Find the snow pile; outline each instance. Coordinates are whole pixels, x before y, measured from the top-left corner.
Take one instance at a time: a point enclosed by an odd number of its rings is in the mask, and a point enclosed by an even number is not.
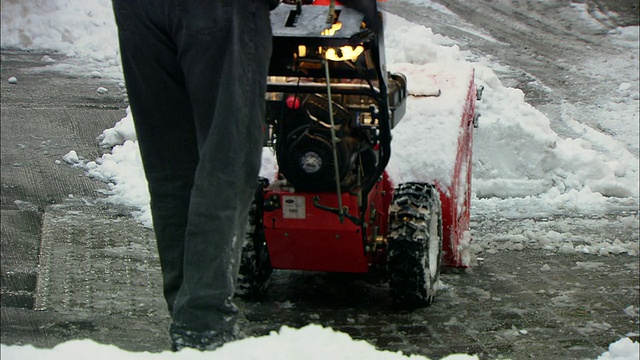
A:
[[[79,60],[73,64],[74,69],[70,70],[66,64],[56,64],[54,60],[50,58],[50,68],[59,70],[77,71],[79,67],[89,66],[93,68],[98,67],[105,76],[122,78],[119,66],[117,35],[112,8],[111,0],[85,0],[81,1],[69,0],[2,0],[1,11],[1,48],[38,49],[51,50]]]
[[[480,84],[485,83],[484,101],[478,102],[478,110],[482,115],[480,127],[476,133],[477,142],[474,146],[474,178],[477,197],[521,197],[546,193],[554,197],[569,193],[577,194],[583,191],[587,197],[596,192],[604,196],[619,197],[638,197],[638,169],[633,167],[633,162],[622,162],[611,156],[593,148],[593,144],[583,138],[578,139],[560,138],[551,128],[548,118],[531,106],[524,102],[524,94],[519,90],[496,87],[495,81],[485,82],[480,79]],[[567,196],[566,202],[575,200]]]
[[[219,359],[250,360],[287,360],[291,359],[322,360],[328,359],[345,360],[429,360],[425,357],[416,355],[406,356],[400,352],[380,351],[367,342],[354,340],[347,334],[312,324],[299,329],[282,327],[279,332],[272,332],[268,336],[249,338],[227,344],[212,352],[202,352],[192,349],[184,349],[176,353],[167,351],[160,353],[138,352],[128,352],[111,345],[99,344],[91,340],[73,340],[58,345],[51,349],[41,349],[30,346],[16,346],[0,345],[0,354],[3,360],[20,360],[24,359],[37,360],[66,360],[85,359],[89,353],[94,360],[119,359],[123,360],[134,359],[151,359],[155,360],[166,359],[178,360]],[[597,360],[637,360],[639,355],[639,344],[626,337],[608,346],[609,350],[597,358]],[[476,355],[452,354],[441,359],[443,360],[478,360]]]
[[[107,202],[125,205],[139,209],[132,214],[143,226],[152,227],[150,208],[150,198],[147,188],[147,183],[142,164],[134,126],[133,118],[128,108],[125,117],[118,121],[114,127],[104,130],[98,139],[102,147],[108,148],[112,151],[93,161],[88,161],[83,157],[78,155],[73,149],[62,157],[63,161],[75,167],[80,167],[86,170],[88,176],[107,183],[109,187]]]
[[[268,336],[249,338],[227,344],[213,352],[202,352],[192,349],[185,349],[176,353],[169,352],[155,353],[141,352],[137,353],[124,351],[112,345],[106,345],[98,344],[90,340],[76,340],[63,343],[51,349],[38,349],[31,346],[11,346],[1,345],[1,356],[3,360],[14,360],[29,359],[33,360],[84,359],[90,353],[94,360],[109,359],[118,359],[122,360],[135,359],[159,359],[192,360],[203,359],[266,360],[285,360],[292,359],[323,360],[328,359],[343,360],[429,360],[422,356],[406,356],[399,352],[397,353],[376,350],[374,346],[366,342],[353,340],[349,335],[316,325],[308,325],[300,329],[282,327],[279,333],[274,331]],[[460,355],[449,355],[442,360],[477,360],[478,356]]]
[[[138,208],[140,210],[134,213],[134,217],[139,221],[146,226],[151,227],[150,208],[150,197],[147,188],[147,182],[144,173],[138,146],[136,142],[127,139],[122,145],[118,145],[113,148],[111,154],[106,154],[94,162],[88,162],[85,166],[88,175],[97,179],[108,183],[110,189],[108,201]]]
[[[524,101],[524,95],[521,90],[504,87],[493,71],[481,64],[474,63],[476,83],[484,87],[483,100],[477,103],[477,111],[481,114],[480,127],[475,131],[473,185],[476,196],[482,198],[496,197],[501,198],[537,196],[553,201],[561,199],[562,203],[571,203],[587,212],[602,207],[606,201],[605,197],[638,197],[638,159],[614,139],[577,122],[574,117],[577,112],[566,112],[562,120],[585,136],[578,139],[562,138],[551,129],[550,122],[546,116]],[[403,19],[387,14],[388,26],[386,40],[388,61],[392,64],[409,63],[418,66],[426,64],[458,69],[463,72],[468,64],[464,59],[466,55],[455,45],[449,47],[450,39],[433,34],[430,29],[410,23]],[[442,151],[436,153],[432,150],[427,154],[421,151],[412,151],[417,163],[421,160],[419,154],[425,154],[433,163],[448,159],[439,157]],[[392,150],[398,153],[410,152],[413,145],[396,141]],[[426,102],[420,109],[411,108],[411,99],[407,118],[431,108]],[[635,94],[631,84],[621,85],[622,92],[631,97]],[[427,77],[408,76],[408,83],[430,81]],[[638,132],[630,131],[632,138],[629,143],[638,142]],[[401,69],[411,75],[416,74],[405,64]],[[628,123],[628,116],[618,123]],[[416,164],[415,169],[426,169]],[[635,80],[630,71],[630,80]],[[428,169],[424,175],[429,178]],[[396,131],[403,126],[402,121]],[[633,128],[633,123],[625,126]],[[391,69],[400,69],[391,65]]]
[[[474,145],[474,186],[478,197],[521,197],[537,195],[553,200],[566,194],[562,202],[571,203],[585,198],[591,201],[602,196],[613,197],[638,197],[638,174],[637,159],[624,148],[619,152],[595,148],[600,144],[581,138],[576,139],[562,138],[551,129],[549,119],[524,101],[524,95],[519,89],[508,89],[501,86],[494,74],[478,68],[476,77],[479,83],[485,86],[484,99],[478,103],[478,111],[482,115],[480,125],[475,134],[477,140]],[[607,137],[605,144],[618,144],[614,139]],[[581,124],[584,133],[596,131]],[[585,208],[590,210],[598,205]],[[572,124],[576,125],[575,120],[571,119]]]
[[[522,90],[504,87],[494,72],[484,65],[474,63],[476,84],[484,87],[483,100],[477,103],[477,111],[482,115],[479,128],[475,131],[473,185],[476,196],[480,198],[502,198],[537,196],[545,203],[579,208],[586,212],[601,208],[607,201],[606,197],[638,198],[638,165],[637,158],[612,138],[579,123],[567,113],[564,120],[585,135],[586,139],[562,138],[551,129],[549,118],[525,102]],[[404,72],[408,78],[409,87],[425,87],[430,80],[420,68],[426,66],[434,66],[464,73],[469,65],[465,60],[465,55],[456,45],[450,46],[451,40],[432,33],[430,29],[410,23],[398,17],[387,14],[387,57],[392,70]],[[397,157],[402,157],[405,167],[421,172],[415,177],[432,178],[440,169],[434,171],[423,162],[435,164],[452,161],[446,153],[447,146],[435,146],[427,152],[415,148],[415,142],[401,141],[404,130],[402,121],[394,131],[393,151]],[[438,109],[426,101],[417,104],[415,100],[409,99],[406,121],[415,116],[438,120],[433,111],[449,108],[450,104],[437,103]],[[421,134],[428,139],[433,123],[425,121]],[[624,92],[628,90],[630,86],[623,86]],[[449,114],[453,119],[458,114]]]
[[[640,343],[632,341],[628,338],[624,338],[608,346],[609,350],[597,358],[597,360],[636,360],[640,358]]]
[[[102,134],[99,136],[100,144],[101,146],[112,147],[123,144],[127,141],[136,141],[137,138],[132,116],[129,108],[127,108],[125,117],[116,123],[114,127],[104,130]]]
[[[135,218],[147,227],[151,227],[150,198],[147,188],[147,183],[143,169],[132,116],[127,107],[126,116],[116,123],[115,127],[104,130],[99,137],[100,145],[112,149],[110,154],[105,154],[94,162],[90,162],[85,165],[89,176],[108,183],[110,190],[109,201],[140,209],[133,214]]]
[[[469,64],[462,61],[448,65],[428,63],[423,64],[397,63],[390,66],[390,70],[404,74],[408,80],[408,94],[406,115],[393,131],[392,151],[388,169],[394,183],[429,181],[438,183],[441,189],[448,189],[451,185],[456,161],[458,136],[463,115],[464,106],[473,76],[473,67]],[[440,93],[439,97],[427,95]],[[423,153],[429,156],[416,156]],[[418,78],[422,81],[412,81]]]

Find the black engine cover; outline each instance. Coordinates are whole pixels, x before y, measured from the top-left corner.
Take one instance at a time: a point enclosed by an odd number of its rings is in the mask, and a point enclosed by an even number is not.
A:
[[[321,191],[335,188],[336,182],[334,175],[335,171],[335,165],[332,147],[330,130],[316,130],[308,126],[302,126],[291,133],[277,154],[280,170],[285,177],[299,191]],[[340,140],[337,144],[338,176],[341,180],[347,175],[351,166],[353,155],[353,149],[343,137],[337,136]]]

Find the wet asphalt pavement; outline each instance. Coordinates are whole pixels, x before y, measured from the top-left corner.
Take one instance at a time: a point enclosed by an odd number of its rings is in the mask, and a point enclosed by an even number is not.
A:
[[[43,65],[43,54],[2,49],[1,147],[2,303],[2,343],[50,347],[70,339],[87,338],[136,351],[160,351],[170,349],[167,333],[168,321],[161,295],[160,273],[152,232],[132,220],[129,209],[106,202],[101,192],[107,185],[85,177],[83,170],[55,162],[72,149],[88,159],[98,158],[103,150],[97,147],[96,137],[124,116],[125,99],[116,81],[37,71]],[[441,278],[443,285],[433,306],[408,312],[392,309],[383,272],[359,275],[276,271],[269,293],[262,301],[238,301],[245,315],[241,325],[247,335],[263,335],[284,325],[298,327],[315,322],[350,334],[353,338],[366,340],[380,348],[437,358],[453,352],[476,353],[483,359],[506,358],[574,359],[595,358],[620,337],[628,336],[637,341],[639,331],[639,257],[625,254],[604,256],[561,253],[557,250],[525,245],[522,249],[490,251],[491,245],[478,248],[474,267],[464,270],[447,269]],[[616,211],[583,223],[567,214],[561,224],[574,222],[579,236],[638,242],[637,212]],[[524,224],[523,219],[496,218],[486,214],[475,214],[473,221],[473,237],[478,244],[498,233]],[[19,84],[8,84],[7,77],[16,76]],[[95,92],[101,86],[110,90],[105,95]],[[532,219],[549,222],[552,229],[554,219]],[[568,227],[558,225],[558,232]]]

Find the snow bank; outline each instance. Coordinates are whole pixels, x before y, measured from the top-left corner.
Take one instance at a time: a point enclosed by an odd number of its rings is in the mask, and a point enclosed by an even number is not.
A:
[[[578,203],[583,211],[599,208],[607,201],[604,197],[638,197],[638,173],[637,158],[620,146],[615,139],[582,125],[571,119],[564,119],[574,126],[582,126],[586,139],[563,139],[551,129],[549,119],[524,101],[524,95],[520,90],[504,87],[493,71],[479,63],[474,63],[477,84],[484,87],[483,100],[477,103],[477,110],[481,114],[480,127],[475,131],[473,185],[476,196],[483,198],[501,198],[539,196],[543,199],[556,200],[560,199],[565,203]],[[464,55],[456,45],[448,46],[451,40],[432,34],[431,30],[391,15],[387,15],[388,22],[387,39],[387,56],[390,63],[430,64],[434,66],[465,68]],[[426,158],[447,161],[437,145],[427,153],[420,149],[412,151],[412,143],[393,142],[393,150],[405,158],[412,155],[415,160],[414,169],[424,169],[428,179],[429,167],[421,166]],[[409,101],[408,119],[430,109],[428,103],[416,109]],[[424,76],[408,76],[409,85],[418,86],[429,78]],[[405,65],[404,70],[412,75],[417,75],[408,70]],[[592,206],[584,207],[585,203]]]
[[[397,63],[390,66],[390,70],[404,74],[408,80],[408,94],[406,115],[393,131],[392,151],[388,169],[394,183],[413,182],[437,182],[441,188],[447,189],[451,186],[458,147],[457,142],[469,87],[473,78],[473,67],[467,63],[459,60],[450,64],[430,63],[421,64]],[[424,96],[439,93],[439,96]]]
[[[132,116],[128,107],[125,117],[118,121],[114,127],[105,130],[98,138],[101,146],[112,148],[111,153],[104,155],[95,161],[86,164],[87,174],[92,177],[105,182],[109,184],[110,192],[109,201],[140,209],[133,214],[135,218],[147,227],[152,227],[150,208],[150,197],[147,189],[148,185],[144,173],[140,155]]]
[[[624,338],[608,346],[609,350],[597,358],[597,360],[636,360],[640,358],[640,345],[638,342],[632,341],[628,338]]]
[[[399,352],[381,351],[365,341],[354,340],[347,334],[314,324],[298,329],[282,327],[279,332],[273,332],[267,336],[249,338],[226,344],[213,352],[202,352],[192,349],[184,349],[176,353],[167,351],[160,353],[138,352],[128,352],[111,345],[99,344],[91,340],[73,340],[58,345],[51,349],[42,349],[31,346],[0,345],[0,355],[3,360],[68,360],[85,359],[90,353],[93,360],[117,359],[124,360],[134,359],[139,360],[148,359],[194,360],[205,359],[212,360],[223,359],[246,360],[288,360],[292,359],[321,360],[331,359],[344,360],[429,360],[425,357],[414,355],[407,356]],[[608,351],[599,356],[596,360],[637,360],[639,355],[639,344],[626,337],[608,346]],[[478,360],[476,355],[454,354],[442,358],[442,360]]]
[[[425,357],[419,356],[406,356],[399,352],[379,351],[372,345],[366,342],[353,340],[349,335],[316,325],[308,325],[300,329],[284,327],[278,332],[273,332],[267,336],[245,339],[227,344],[213,352],[202,352],[192,349],[185,349],[176,353],[166,351],[161,353],[137,352],[128,352],[111,345],[98,344],[90,340],[76,340],[63,343],[51,349],[38,349],[31,346],[11,346],[1,345],[1,356],[3,360],[17,360],[28,359],[32,360],[85,359],[89,353],[93,360],[112,359],[126,360],[131,359],[154,359],[191,360],[206,359],[210,360],[223,359],[246,360],[287,360],[291,359],[320,360],[332,359],[339,360],[429,360]],[[478,356],[460,355],[449,355],[442,360],[477,360]]]
[[[524,95],[521,90],[504,87],[494,72],[484,65],[473,63],[477,85],[484,87],[483,100],[477,103],[477,110],[481,115],[480,126],[475,133],[474,151],[473,186],[475,195],[480,198],[503,198],[537,196],[550,204],[572,204],[586,213],[604,207],[608,197],[638,198],[638,159],[613,138],[579,123],[567,113],[562,120],[585,136],[577,139],[562,138],[550,128],[550,120],[542,113],[524,101]],[[457,67],[461,72],[469,65],[457,45],[449,45],[451,40],[432,33],[430,29],[410,23],[403,19],[387,14],[387,57],[392,69],[407,72],[409,87],[420,87],[430,80],[401,62],[422,66],[426,64],[444,69]],[[425,178],[429,179],[438,162],[451,161],[438,141],[429,151],[415,146],[415,142],[394,141],[392,150],[406,162],[410,161],[414,163],[406,166],[414,171],[422,171]],[[406,118],[428,116],[438,122],[432,105],[424,101],[419,107],[410,99]],[[430,123],[421,129],[426,138],[434,125]],[[424,166],[429,161],[436,165]],[[401,122],[396,131],[403,127]],[[624,86],[622,91],[629,90]]]
[[[119,58],[116,27],[112,9],[111,0],[85,0],[81,1],[71,0],[3,0],[1,11],[1,48],[9,48],[49,50],[80,60],[74,64],[75,69],[71,70],[64,64],[57,64],[53,60],[48,67],[52,69],[76,71],[80,70],[89,72],[84,66],[100,69],[103,75],[112,77],[121,78],[121,71],[119,67]]]

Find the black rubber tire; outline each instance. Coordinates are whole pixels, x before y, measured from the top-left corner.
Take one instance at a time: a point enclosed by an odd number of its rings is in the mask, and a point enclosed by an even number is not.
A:
[[[439,193],[434,185],[420,183],[406,183],[395,188],[393,201],[390,208],[387,267],[389,278],[389,284],[392,301],[395,306],[406,308],[422,307],[431,304],[435,296],[440,273],[442,258],[442,211]]]
[[[263,218],[263,188],[269,183],[262,178],[259,183],[255,198],[251,206],[248,219],[238,277],[236,287],[236,294],[244,298],[253,299],[262,297],[265,295],[270,283],[271,275],[273,271],[271,264],[268,250],[264,233]]]

